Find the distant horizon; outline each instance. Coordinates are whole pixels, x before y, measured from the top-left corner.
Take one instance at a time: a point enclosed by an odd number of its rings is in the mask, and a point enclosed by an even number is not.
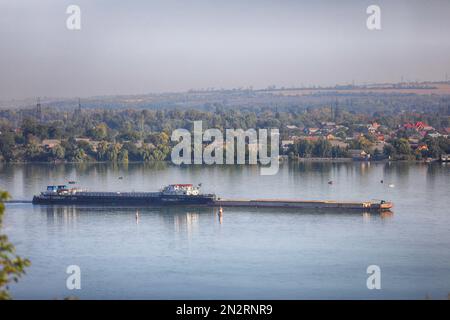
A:
[[[42,96],[18,98],[0,100],[1,103],[13,102],[14,101],[18,102],[41,99],[41,101],[50,100],[62,100],[85,99],[89,99],[115,97],[136,96],[169,95],[167,94],[183,94],[209,92],[241,91],[256,91],[254,92],[293,90],[342,90],[336,87],[347,86],[354,86],[355,89],[366,86],[397,85],[401,84],[405,85],[450,84],[450,80],[422,80],[424,81],[396,82],[379,82],[349,83],[337,83],[333,85],[325,86],[312,84],[309,86],[279,86],[275,84],[267,87],[254,87],[251,85],[244,87],[214,88],[216,87],[200,88],[191,88],[186,90],[174,91],[152,91],[140,93],[120,93],[102,94],[87,96]],[[353,89],[345,89],[349,91]]]
[[[331,86],[337,83],[349,84],[425,81],[429,79],[447,79],[450,72],[449,1],[437,0],[424,1],[350,0],[342,2],[327,0],[308,1],[304,0],[223,1],[189,0],[148,1],[136,0],[129,2],[97,0],[78,0],[76,4],[80,10],[80,29],[71,29],[68,24],[72,2],[68,0],[43,0],[38,2],[29,0],[0,0],[0,71],[0,101],[37,97],[82,97],[177,92],[210,88],[280,87]],[[380,29],[368,29],[368,8],[374,4],[380,7]]]

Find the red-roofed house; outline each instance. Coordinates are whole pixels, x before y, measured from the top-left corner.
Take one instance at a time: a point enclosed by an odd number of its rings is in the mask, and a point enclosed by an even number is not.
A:
[[[426,125],[422,122],[418,121],[420,122],[416,122],[415,127],[419,130],[423,130]]]

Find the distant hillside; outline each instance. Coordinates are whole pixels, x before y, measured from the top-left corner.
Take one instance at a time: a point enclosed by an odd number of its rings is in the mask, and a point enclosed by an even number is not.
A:
[[[195,109],[212,111],[216,109],[261,109],[274,108],[282,110],[315,108],[330,105],[336,106],[357,112],[371,112],[388,110],[399,112],[403,110],[414,111],[434,110],[450,105],[450,82],[437,82],[435,83],[391,84],[376,84],[360,86],[346,85],[324,88],[319,87],[311,88],[271,88],[255,90],[248,89],[214,90],[138,95],[105,96],[93,97],[81,99],[82,108],[87,109]],[[72,110],[78,107],[78,98],[44,98],[40,100],[43,108],[54,108],[66,110]],[[27,109],[34,108],[37,100],[31,99],[0,102],[0,109]]]

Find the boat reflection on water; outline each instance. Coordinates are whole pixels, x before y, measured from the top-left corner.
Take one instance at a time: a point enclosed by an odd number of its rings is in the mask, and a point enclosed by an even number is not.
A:
[[[47,224],[62,225],[65,227],[75,226],[77,222],[79,214],[79,208],[72,206],[46,206],[39,208],[39,211],[46,214],[47,218]]]
[[[374,217],[378,217],[384,220],[384,219],[388,219],[393,217],[394,213],[392,211],[388,210],[387,211],[377,212],[363,212],[362,215],[364,220],[368,222],[369,221]]]
[[[156,216],[163,221],[164,225],[174,228],[175,232],[185,231],[190,233],[197,229],[201,220],[211,224],[212,220],[216,223],[223,224],[224,211],[219,208],[197,207],[169,207],[155,208],[117,207],[87,206],[79,206],[75,205],[69,206],[49,205],[45,205],[34,208],[47,216],[47,222],[55,224],[61,224],[67,227],[76,224],[81,215],[118,216],[125,215],[129,215],[134,218],[129,220],[135,223],[142,220],[143,224],[148,216]],[[268,208],[227,208],[227,215],[244,213],[267,214],[294,215],[340,215],[344,217],[353,217],[360,216],[365,220],[369,221],[373,218],[387,219],[393,216],[393,211],[373,212],[336,212],[332,210],[305,210],[284,208],[275,210]]]
[[[389,211],[385,211],[380,213],[380,217],[383,219],[387,219],[393,217],[394,213],[392,211],[388,210]]]
[[[189,235],[190,235],[195,232],[198,231],[199,219],[199,213],[193,212],[187,212],[184,214],[176,214],[172,217],[174,217],[173,223],[175,230],[177,233],[184,232],[184,231]]]
[[[136,225],[154,223],[155,218],[163,223],[162,224],[178,233],[184,233],[191,234],[197,231],[199,227],[200,220],[204,219],[206,223],[210,222],[212,218],[216,216],[216,209],[212,208],[169,207],[157,208],[113,207],[89,206],[80,206],[74,205],[70,206],[48,205],[33,208],[39,212],[45,213],[49,224],[67,227],[75,226],[79,220],[85,217],[94,223],[98,223],[106,217],[111,217],[110,221],[122,219],[125,216],[130,216],[129,221]]]

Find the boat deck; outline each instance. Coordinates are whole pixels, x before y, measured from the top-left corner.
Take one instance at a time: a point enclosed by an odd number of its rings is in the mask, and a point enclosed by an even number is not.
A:
[[[307,201],[288,199],[257,199],[253,200],[239,199],[240,200],[232,199],[222,199],[214,201],[216,206],[227,207],[256,207],[279,208],[317,209],[341,209],[364,210],[390,210],[393,206],[393,204],[389,202],[356,202],[326,201],[311,200]]]

